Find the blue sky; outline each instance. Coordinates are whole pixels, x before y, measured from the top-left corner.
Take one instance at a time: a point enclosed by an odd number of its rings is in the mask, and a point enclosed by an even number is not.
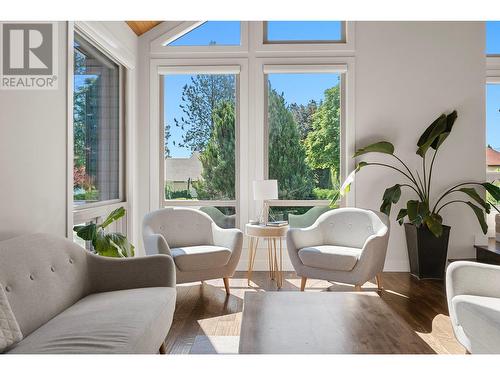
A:
[[[293,103],[306,104],[310,99],[321,100],[324,90],[336,84],[339,76],[332,74],[275,74],[270,77],[272,86],[276,88],[278,92],[284,92],[287,103]],[[268,23],[268,38],[278,40],[288,39],[303,40],[313,40],[330,39],[340,36],[340,23],[333,21],[273,21]],[[221,45],[232,45],[239,44],[240,36],[240,23],[236,21],[211,21],[202,25],[175,41],[170,45],[208,45],[212,40]],[[173,139],[181,140],[182,130],[173,126],[173,118],[182,116],[182,111],[179,107],[182,91],[182,87],[190,82],[190,75],[173,75],[165,77],[165,118],[171,125],[171,139],[169,143],[173,157],[189,157],[190,151],[184,148],[174,147],[172,143]],[[486,103],[487,143],[500,151],[500,84],[486,86]],[[500,21],[486,22],[486,54],[500,54]]]

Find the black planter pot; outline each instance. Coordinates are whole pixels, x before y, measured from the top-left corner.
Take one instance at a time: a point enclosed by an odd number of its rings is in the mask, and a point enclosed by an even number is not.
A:
[[[405,230],[410,266],[410,271],[412,275],[420,279],[443,279],[445,274],[450,227],[443,225],[443,231],[442,236],[438,238],[434,236],[427,227],[423,225],[418,228],[414,225],[409,223],[405,223]]]

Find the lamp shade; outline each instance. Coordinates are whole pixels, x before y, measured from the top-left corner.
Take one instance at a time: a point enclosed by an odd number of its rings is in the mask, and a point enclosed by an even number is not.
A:
[[[263,200],[278,199],[278,187],[277,180],[260,180],[256,181],[253,181],[253,192],[254,200]]]

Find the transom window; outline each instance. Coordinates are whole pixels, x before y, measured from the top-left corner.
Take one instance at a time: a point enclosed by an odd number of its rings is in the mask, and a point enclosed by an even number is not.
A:
[[[264,23],[264,43],[330,43],[341,42],[345,40],[345,23],[340,21],[269,21]]]
[[[486,55],[500,55],[500,21],[486,21]]]
[[[169,46],[239,46],[241,43],[241,23],[238,21],[207,21],[190,31],[167,44]]]

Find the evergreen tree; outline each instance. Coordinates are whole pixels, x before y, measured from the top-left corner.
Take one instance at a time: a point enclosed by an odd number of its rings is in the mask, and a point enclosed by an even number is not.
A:
[[[220,103],[213,113],[213,131],[205,149],[201,152],[199,157],[202,165],[202,176],[201,180],[192,182],[199,199],[235,199],[235,110],[234,103],[230,101],[225,101]]]
[[[268,116],[269,132],[269,178],[278,180],[279,194],[279,199],[306,199],[311,197],[312,193],[312,175],[311,170],[305,161],[306,157],[304,147],[301,142],[298,127],[290,111],[286,106],[284,95],[280,95],[269,85],[269,93],[268,102],[269,112]]]
[[[325,90],[324,99],[313,116],[312,127],[304,142],[307,156],[307,162],[310,167],[316,171],[316,175],[323,179],[328,178],[333,171],[339,176],[340,158],[340,93],[339,86],[335,86]]]
[[[289,108],[295,121],[297,124],[299,129],[301,140],[304,140],[311,129],[313,116],[317,109],[318,105],[315,100],[310,100],[307,105],[292,103]]]
[[[235,103],[235,76],[227,74],[206,74],[191,77],[191,84],[184,86],[182,96],[182,103],[181,107],[186,117],[182,116],[181,119],[174,119],[175,126],[179,127],[186,131],[183,137],[181,147],[187,147],[192,151],[203,151],[211,136],[214,125],[213,118],[213,111],[223,102],[228,102]]]

